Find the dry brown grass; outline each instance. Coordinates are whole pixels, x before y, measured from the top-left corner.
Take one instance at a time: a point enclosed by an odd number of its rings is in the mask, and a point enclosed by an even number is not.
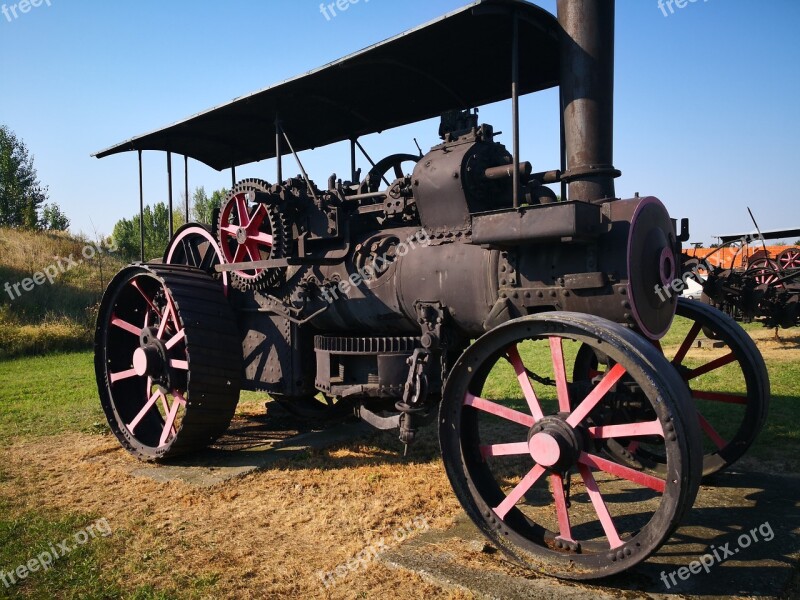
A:
[[[39,510],[76,511],[108,517],[119,549],[113,565],[127,590],[147,584],[163,590],[174,589],[176,579],[205,577],[216,581],[211,597],[250,598],[373,598],[388,597],[467,598],[425,583],[418,575],[373,562],[369,568],[348,574],[327,591],[320,582],[319,571],[327,572],[348,561],[381,536],[390,541],[394,532],[419,514],[425,517],[433,528],[447,528],[459,509],[439,460],[402,461],[386,437],[376,443],[313,453],[307,460],[290,462],[205,490],[178,483],[159,483],[130,474],[137,464],[110,436],[70,434],[53,438],[15,442],[3,452],[4,472],[12,485],[0,485],[0,493],[13,507],[37,506]]]
[[[107,249],[107,245],[62,232],[34,232],[0,228],[0,357],[6,357],[68,350],[85,347],[89,344],[94,326],[94,309],[111,277],[124,263],[106,251],[95,251],[92,260],[85,259],[83,251],[89,247]],[[26,291],[20,286],[24,280],[49,268],[58,274],[52,282],[47,281]],[[87,249],[86,256],[92,255]]]

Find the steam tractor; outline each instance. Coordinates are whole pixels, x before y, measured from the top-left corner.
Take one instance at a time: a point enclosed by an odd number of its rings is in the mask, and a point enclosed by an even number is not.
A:
[[[111,428],[123,446],[142,460],[164,460],[203,449],[227,430],[242,389],[264,391],[295,414],[322,424],[346,412],[382,429],[398,429],[401,446],[411,444],[425,418],[436,419],[446,474],[465,511],[492,542],[525,567],[564,578],[591,579],[625,570],[650,556],[672,534],[695,499],[702,476],[719,471],[743,455],[764,423],[770,388],[763,360],[749,337],[732,321],[711,307],[658,292],[675,280],[689,223],[676,224],[657,197],[616,198],[613,158],[614,0],[559,0],[557,16],[521,0],[482,0],[317,70],[100,152],[98,158],[131,150],[142,151],[166,151],[172,192],[172,154],[232,172],[232,187],[213,224],[188,223],[174,234],[162,261],[130,265],[114,277],[102,302],[96,333],[96,371],[101,401]],[[520,159],[520,96],[553,88],[560,94],[561,156],[538,168]],[[360,140],[364,135],[439,117],[438,138],[428,152],[397,153],[373,162]],[[350,143],[350,172],[320,184],[309,177],[298,153],[337,142]],[[512,130],[505,136],[480,120],[476,108],[510,99]],[[235,167],[275,158],[275,180],[235,179]],[[714,355],[697,355],[696,340],[702,331],[724,343]],[[283,162],[292,159],[300,175],[286,177]]]

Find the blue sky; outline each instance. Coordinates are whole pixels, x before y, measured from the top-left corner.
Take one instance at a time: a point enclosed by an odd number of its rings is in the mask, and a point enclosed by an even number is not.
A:
[[[50,186],[50,197],[66,210],[75,230],[109,232],[117,220],[138,211],[138,175],[135,153],[98,160],[89,156],[96,151],[316,67],[422,23],[465,4],[466,0],[363,0],[329,20],[321,13],[319,0],[135,1],[44,0],[23,15],[16,0],[2,0],[10,17],[0,16],[0,120],[27,142],[42,182]],[[665,17],[656,0],[618,0],[617,9],[615,165],[624,172],[616,187],[619,196],[656,195],[664,201],[673,217],[690,217],[693,241],[711,241],[713,234],[751,230],[746,206],[752,207],[763,229],[800,226],[800,207],[793,184],[799,157],[800,39],[795,32],[800,14],[798,0],[697,0]],[[552,90],[522,99],[522,157],[542,169],[558,167],[558,99]],[[436,123],[426,122],[362,140],[372,155],[414,151],[413,137],[426,149],[436,142]],[[348,172],[348,149],[339,145],[301,155],[312,178],[323,183],[332,172]],[[145,196],[148,203],[166,200],[166,162],[162,153],[145,153]],[[190,186],[211,190],[229,185],[231,177],[190,160]],[[480,118],[510,132],[509,106],[505,103],[484,108]],[[274,160],[236,170],[238,178],[256,176],[274,181]],[[183,189],[183,160],[175,162],[175,200]],[[544,0],[538,4],[554,12],[556,0]],[[510,147],[510,135],[500,139]]]

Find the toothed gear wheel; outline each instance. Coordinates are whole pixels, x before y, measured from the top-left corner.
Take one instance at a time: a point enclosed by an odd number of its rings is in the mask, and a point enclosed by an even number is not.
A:
[[[247,197],[248,192],[270,193],[270,185],[261,179],[245,179],[238,183],[229,193],[220,210],[218,234],[221,249],[226,263],[239,263],[275,259],[284,257],[287,249],[286,236],[287,227],[284,216],[276,206],[249,201]],[[231,272],[231,283],[239,290],[273,288],[280,286],[285,278],[285,268],[259,269],[254,268]]]

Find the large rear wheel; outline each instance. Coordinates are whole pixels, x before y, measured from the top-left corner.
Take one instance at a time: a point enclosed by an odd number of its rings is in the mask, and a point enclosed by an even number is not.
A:
[[[222,434],[230,424],[238,401],[241,382],[241,348],[235,318],[225,298],[221,283],[196,268],[160,265],[145,265],[125,268],[112,280],[101,304],[95,336],[95,369],[102,406],[111,429],[124,447],[140,459],[151,460],[167,458],[204,448]]]
[[[735,321],[715,308],[698,301],[682,298],[678,302],[676,318],[670,331],[657,345],[668,358],[683,380],[694,402],[703,434],[703,476],[710,476],[733,464],[747,452],[765,424],[770,396],[770,383],[765,363],[755,343]],[[640,444],[637,440],[613,440],[606,445],[605,452],[635,468],[647,468],[664,471],[664,449]],[[614,363],[604,354],[585,346],[579,350],[574,376],[576,380],[590,380],[608,371]],[[701,346],[698,342],[701,332],[709,339],[709,343]]]

